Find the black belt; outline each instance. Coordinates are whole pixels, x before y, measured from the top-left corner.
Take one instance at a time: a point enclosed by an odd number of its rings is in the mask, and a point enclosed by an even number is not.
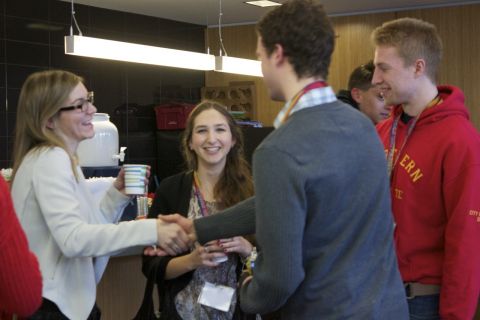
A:
[[[439,294],[440,292],[440,286],[438,285],[434,285],[424,284],[413,282],[405,282],[404,285],[406,293],[407,299],[412,299],[416,297],[417,296],[423,296]]]

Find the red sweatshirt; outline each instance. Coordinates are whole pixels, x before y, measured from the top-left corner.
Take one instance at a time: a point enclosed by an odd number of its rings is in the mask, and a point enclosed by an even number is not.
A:
[[[22,316],[27,316],[35,312],[42,302],[42,280],[38,262],[33,253],[29,251],[27,239],[14,211],[8,187],[4,180],[0,176],[0,319],[6,319],[6,313],[13,313]]]
[[[391,186],[393,212],[396,224],[395,233],[395,241],[400,271],[404,282],[416,282],[441,285],[440,304],[440,315],[442,319],[472,319],[478,301],[480,289],[480,255],[478,247],[480,240],[480,136],[469,120],[469,114],[464,105],[464,95],[459,89],[451,86],[438,86],[442,102],[435,106],[424,110],[418,120],[392,171]],[[392,117],[376,126],[387,153],[390,149],[390,140],[391,130],[394,119],[402,113],[402,107],[396,106]],[[397,128],[395,158],[404,141],[409,123],[405,124],[399,120]]]

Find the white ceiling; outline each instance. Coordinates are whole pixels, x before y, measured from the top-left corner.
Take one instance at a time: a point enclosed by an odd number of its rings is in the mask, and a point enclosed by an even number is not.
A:
[[[74,0],[75,4],[83,4],[98,7],[134,13],[192,23],[211,26],[218,25],[220,2],[222,7],[222,25],[255,23],[264,14],[271,9],[252,6],[244,3],[245,0]],[[332,16],[341,15],[348,15],[373,12],[400,10],[416,8],[444,6],[465,4],[480,3],[480,0],[475,1],[453,0],[321,0],[328,14]],[[286,0],[276,0],[282,3]],[[72,0],[62,0],[68,2]]]

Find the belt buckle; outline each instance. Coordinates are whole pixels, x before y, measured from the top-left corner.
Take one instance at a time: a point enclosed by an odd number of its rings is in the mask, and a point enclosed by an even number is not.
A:
[[[411,283],[404,283],[404,286],[407,300],[410,300],[416,297],[415,296],[411,291],[412,291],[411,288]]]

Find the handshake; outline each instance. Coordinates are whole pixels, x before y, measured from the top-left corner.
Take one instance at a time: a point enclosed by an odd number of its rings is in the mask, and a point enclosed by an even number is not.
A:
[[[169,255],[174,256],[187,251],[196,240],[197,238],[193,225],[193,221],[184,217],[179,214],[172,214],[170,215],[159,215],[157,221],[157,226],[158,246],[148,247],[144,249],[144,254],[151,256],[162,256]]]

